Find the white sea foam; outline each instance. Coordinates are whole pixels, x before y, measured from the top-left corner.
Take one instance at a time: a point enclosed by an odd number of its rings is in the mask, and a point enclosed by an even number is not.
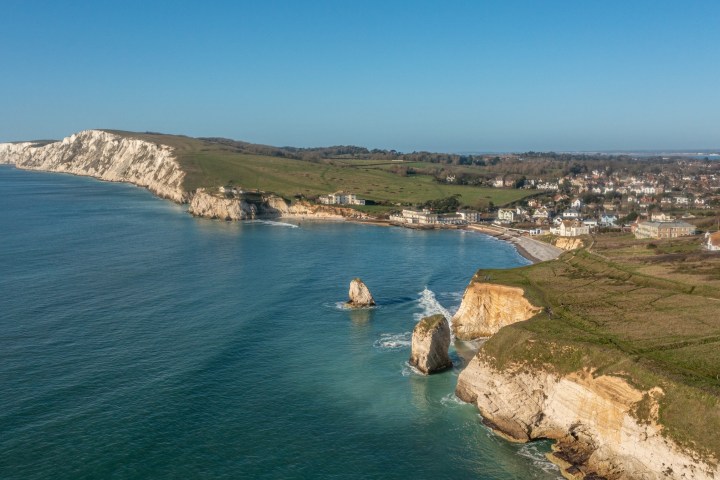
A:
[[[382,307],[375,305],[371,306],[357,307],[348,305],[348,301],[339,301],[339,302],[323,304],[324,306],[335,309],[342,310],[374,310]]]
[[[424,317],[439,314],[444,315],[450,322],[452,318],[452,314],[444,307],[437,300],[434,292],[425,287],[423,291],[419,293],[418,305],[423,311],[414,314],[415,322],[419,321]]]
[[[406,332],[398,334],[384,333],[380,335],[380,338],[374,342],[373,346],[380,350],[394,350],[403,349],[411,347],[412,340],[412,332]]]
[[[286,227],[291,228],[299,228],[299,226],[294,224],[284,222],[268,220],[254,220],[252,222],[254,223],[258,223],[271,226]]]
[[[559,468],[554,463],[550,462],[542,451],[541,452],[537,443],[528,443],[521,446],[518,450],[518,454],[523,457],[530,459],[534,466],[542,470],[547,473],[559,473]]]
[[[468,405],[460,399],[453,393],[449,393],[443,397],[440,401],[443,406],[450,407],[456,407],[462,405]]]
[[[426,376],[416,368],[411,365],[407,362],[405,362],[401,371],[401,373],[403,377],[407,377],[416,375],[421,376]]]

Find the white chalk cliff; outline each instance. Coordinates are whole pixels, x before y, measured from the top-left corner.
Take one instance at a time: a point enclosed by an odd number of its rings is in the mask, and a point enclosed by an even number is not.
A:
[[[176,158],[172,147],[99,130],[86,130],[72,135],[60,141],[42,145],[31,142],[0,144],[0,163],[12,164],[21,169],[68,173],[96,178],[109,181],[130,183],[147,188],[156,195],[180,203],[190,203],[189,212],[197,216],[227,220],[242,220],[262,217],[304,218],[321,219],[368,218],[366,214],[347,208],[312,204],[306,201],[288,202],[279,196],[271,194],[260,194],[254,203],[244,198],[229,198],[200,189],[195,192],[187,192],[182,188],[185,174]]]
[[[30,142],[0,144],[0,163],[8,163],[22,169],[62,172],[93,177],[108,181],[132,183],[147,188],[158,196],[182,203],[188,199],[181,186],[185,175],[173,154],[172,148],[137,139],[129,138],[98,130],[87,130],[72,135],[58,142],[37,146]]]
[[[347,208],[311,204],[305,201],[299,201],[290,203],[281,197],[271,194],[261,194],[251,201],[241,196],[239,197],[228,198],[222,195],[211,193],[204,189],[199,189],[193,194],[188,211],[195,216],[228,220],[243,220],[257,218],[282,218],[340,220],[347,218],[354,218],[359,219],[368,218],[366,214]]]

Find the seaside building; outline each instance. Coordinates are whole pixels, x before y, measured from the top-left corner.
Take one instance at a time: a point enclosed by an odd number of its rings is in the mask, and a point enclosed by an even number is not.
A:
[[[436,213],[428,209],[404,209],[401,213],[390,215],[390,221],[406,224],[417,225],[461,225],[468,222],[460,212],[456,213],[450,213],[442,214]],[[469,213],[469,211],[464,211]]]
[[[549,229],[552,234],[564,237],[573,237],[583,235],[588,235],[590,230],[590,226],[583,225],[583,223],[576,219],[574,220],[563,220],[557,227]]]
[[[500,208],[498,211],[498,221],[501,223],[512,223],[517,221],[518,216],[517,212],[513,209]]]
[[[480,212],[471,210],[458,210],[458,215],[460,215],[463,220],[468,223],[476,223],[480,221]]]
[[[429,224],[438,224],[439,214],[433,212],[428,209],[403,209],[401,213],[399,214],[390,215],[390,220],[401,223],[422,225]]]
[[[644,238],[654,238],[658,239],[669,238],[674,238],[696,234],[696,229],[694,225],[681,221],[662,222],[652,221],[638,222],[634,227],[634,231],[635,237],[639,239]]]
[[[356,194],[339,191],[337,192],[320,196],[319,199],[320,203],[324,204],[333,205],[365,205],[365,199],[358,199]]]

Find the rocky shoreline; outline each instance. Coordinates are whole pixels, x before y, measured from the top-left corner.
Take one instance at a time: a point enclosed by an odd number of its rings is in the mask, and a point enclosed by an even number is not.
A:
[[[456,391],[458,398],[477,406],[486,425],[508,440],[516,442],[526,442],[538,439],[555,439],[554,453],[548,459],[559,465],[564,476],[571,479],[646,480],[673,479],[711,479],[720,477],[718,466],[703,461],[697,455],[682,448],[663,435],[663,428],[658,417],[658,401],[664,393],[658,386],[643,392],[629,384],[626,379],[586,370],[560,375],[553,373],[551,366],[537,367],[516,364],[504,369],[496,368],[492,358],[481,350],[459,375]],[[543,309],[528,303],[522,289],[486,283],[476,276],[466,290],[460,308],[452,320],[458,338],[487,337],[509,324],[528,320]],[[650,421],[639,420],[635,413],[642,401],[651,413]]]

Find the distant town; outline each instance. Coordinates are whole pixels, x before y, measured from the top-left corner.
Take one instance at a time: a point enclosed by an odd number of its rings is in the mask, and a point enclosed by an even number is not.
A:
[[[409,226],[459,226],[476,223],[489,224],[530,235],[554,235],[564,237],[577,237],[603,231],[624,231],[634,233],[636,238],[676,238],[704,233],[705,245],[708,250],[720,250],[720,233],[714,216],[720,208],[720,175],[717,162],[681,159],[674,162],[665,162],[638,173],[629,174],[606,168],[599,168],[584,172],[572,172],[556,178],[531,178],[515,175],[498,176],[491,181],[494,188],[518,188],[528,190],[529,195],[511,205],[482,211],[464,208],[447,211],[420,206],[406,206],[388,214],[388,220],[394,224]],[[330,205],[365,205],[371,202],[349,192],[340,191],[319,196],[319,203]],[[451,183],[457,181],[457,176],[449,174],[443,180]]]

